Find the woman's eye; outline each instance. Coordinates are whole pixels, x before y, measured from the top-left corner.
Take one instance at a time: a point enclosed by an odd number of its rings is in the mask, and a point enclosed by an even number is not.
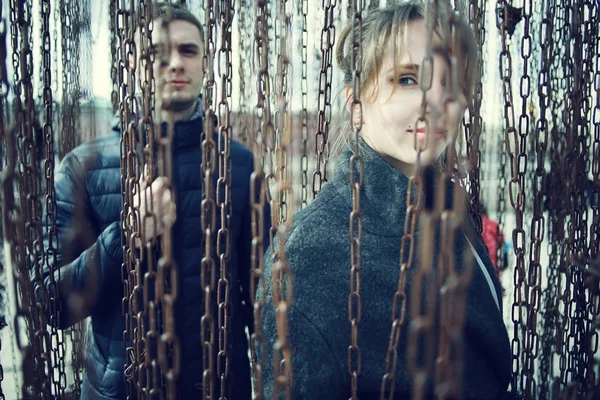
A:
[[[400,85],[410,85],[417,84],[417,82],[415,78],[411,76],[401,76],[400,78],[399,76],[398,83]]]

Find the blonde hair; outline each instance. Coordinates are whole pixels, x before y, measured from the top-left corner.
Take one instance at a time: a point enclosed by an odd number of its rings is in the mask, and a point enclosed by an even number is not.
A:
[[[433,32],[444,41],[446,32],[442,28],[449,20],[453,23],[452,37],[447,38],[456,61],[458,84],[468,102],[472,99],[473,90],[479,75],[477,70],[478,58],[478,49],[472,30],[466,21],[451,9],[449,4],[441,5],[437,11],[427,9],[420,0],[410,0],[380,9],[371,10],[362,20],[361,29],[354,28],[361,34],[360,41],[362,54],[357,59],[361,73],[361,97],[377,79],[385,54],[390,39],[395,37],[393,50],[396,55],[402,54],[406,27],[411,22],[428,20],[433,22]],[[352,35],[353,25],[351,21],[342,31],[338,40],[338,45],[336,55],[337,62],[343,73],[343,79],[344,87],[353,86],[353,57],[357,56],[357,51],[354,47]],[[337,154],[348,141],[351,131],[349,118],[344,118],[345,123],[337,122],[338,133],[331,146],[331,155]]]

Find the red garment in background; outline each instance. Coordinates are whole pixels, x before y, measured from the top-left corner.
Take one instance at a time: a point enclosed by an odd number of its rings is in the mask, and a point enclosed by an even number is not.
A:
[[[497,221],[491,219],[486,215],[481,215],[483,228],[482,235],[483,240],[488,249],[492,263],[498,274],[500,276],[501,271],[498,265],[498,250],[499,248],[503,250],[504,244],[504,239],[503,234],[501,230]]]

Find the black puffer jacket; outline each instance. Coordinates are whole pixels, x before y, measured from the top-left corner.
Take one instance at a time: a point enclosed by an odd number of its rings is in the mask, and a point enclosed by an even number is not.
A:
[[[121,211],[120,129],[116,126],[111,134],[79,146],[66,156],[57,171],[55,179],[59,270],[54,273],[59,292],[60,321],[54,322],[63,329],[90,315],[86,354],[87,364],[81,399],[125,399],[124,367],[126,363],[123,336],[125,328],[122,309],[123,287],[121,272],[125,247],[121,243],[120,215]],[[175,320],[181,352],[181,365],[178,391],[181,398],[201,398],[202,354],[200,320],[204,311],[202,290],[200,280],[201,260],[204,254],[201,220],[201,145],[202,119],[175,122],[173,148],[173,187],[177,208],[177,218],[173,230],[173,251],[178,273],[178,293]],[[252,313],[248,298],[249,273],[251,252],[250,176],[254,168],[253,154],[237,141],[231,141],[231,215],[230,219],[231,249],[229,269],[230,299],[230,387],[232,391],[228,398],[249,400],[251,394],[246,326],[251,326]],[[265,218],[265,240],[268,240],[269,216],[267,208]],[[53,291],[49,274],[46,270],[46,287]],[[216,346],[218,346],[218,321],[215,307]],[[216,259],[216,279],[219,280],[219,263]],[[219,173],[217,164],[215,175],[215,186]],[[45,231],[46,243],[51,235]],[[218,391],[219,383],[217,379],[215,386]]]

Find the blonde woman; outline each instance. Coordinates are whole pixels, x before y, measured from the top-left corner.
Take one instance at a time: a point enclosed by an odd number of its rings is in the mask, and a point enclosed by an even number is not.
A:
[[[313,203],[296,215],[285,245],[286,257],[294,276],[294,303],[288,311],[293,375],[292,398],[297,399],[348,399],[352,392],[348,361],[351,328],[348,318],[350,266],[349,216],[353,208],[350,181],[350,159],[353,154],[352,125],[361,124],[359,143],[360,155],[364,161],[363,184],[360,194],[362,221],[360,296],[362,311],[358,332],[361,368],[357,383],[357,394],[360,399],[380,399],[392,324],[392,300],[397,289],[399,276],[400,245],[405,229],[406,201],[410,178],[416,173],[417,154],[415,143],[428,148],[420,153],[422,162],[439,159],[459,124],[472,93],[477,57],[476,44],[469,26],[460,16],[452,14],[454,21],[453,37],[444,39],[445,30],[438,21],[448,20],[443,9],[430,21],[437,21],[431,40],[426,25],[426,12],[421,2],[413,1],[369,12],[362,22],[361,94],[362,111],[353,108],[352,29],[346,26],[338,41],[337,59],[345,77],[348,133],[335,172]],[[474,261],[471,282],[466,289],[466,309],[461,342],[462,354],[462,377],[454,389],[435,384],[436,363],[432,362],[427,381],[421,386],[425,398],[440,396],[446,398],[495,399],[505,397],[511,373],[511,356],[507,332],[502,319],[501,288],[481,238],[468,219],[455,235],[454,260],[458,270],[462,269],[467,251]],[[407,312],[401,331],[394,376],[394,398],[412,398],[415,379],[408,361],[412,295],[414,274],[422,267],[416,250],[415,260],[409,267],[406,283]],[[272,306],[271,284],[267,282],[264,329],[270,349],[277,339],[276,314]],[[415,356],[422,362],[428,353],[438,355],[439,321],[431,325],[433,348],[417,344],[423,351]],[[274,371],[269,366],[263,375],[266,398],[273,398]],[[430,48],[432,56],[431,84],[425,95],[427,107],[422,111],[423,87],[427,86],[426,56]],[[456,56],[455,74],[450,74],[443,43],[451,43],[451,54]],[[427,290],[420,290],[422,303],[437,302],[435,322],[439,320],[439,299],[429,299]],[[441,246],[439,230],[433,239],[434,260],[438,260]],[[271,253],[267,252],[265,277],[272,277]],[[430,196],[436,192],[419,187]],[[417,123],[423,114],[427,123]],[[415,249],[420,244],[417,231]],[[451,86],[457,88],[452,99]],[[433,261],[434,275],[438,261]]]

